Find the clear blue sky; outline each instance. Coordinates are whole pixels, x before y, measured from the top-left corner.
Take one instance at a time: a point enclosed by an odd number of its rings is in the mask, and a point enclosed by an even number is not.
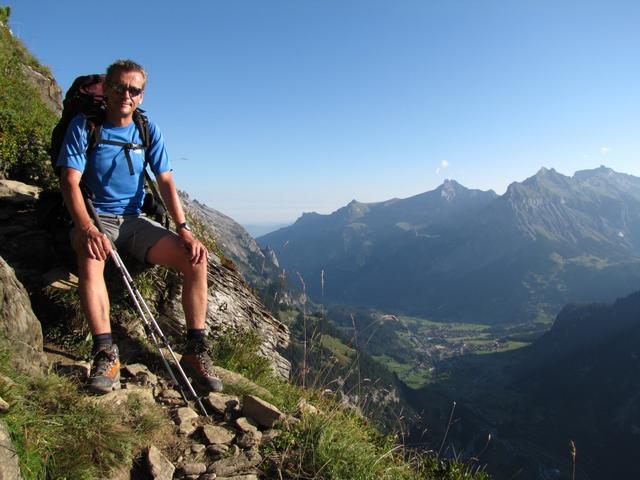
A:
[[[305,211],[330,212],[354,199],[369,202],[414,195],[436,187],[449,177],[468,187],[504,192],[509,183],[531,177],[542,165],[570,176],[577,170],[606,165],[618,171],[640,176],[640,1],[630,0],[293,0],[283,1],[251,0],[165,2],[0,0],[0,4],[12,6],[11,29],[45,65],[49,66],[65,91],[78,74],[103,71],[115,58],[132,58],[146,66],[150,76],[143,106],[164,131],[179,188],[242,223],[292,221]]]

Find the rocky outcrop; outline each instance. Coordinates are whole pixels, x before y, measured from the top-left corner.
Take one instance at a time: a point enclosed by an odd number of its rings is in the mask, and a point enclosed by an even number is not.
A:
[[[260,293],[262,301],[269,306],[283,305],[302,308],[304,302],[302,293],[297,286],[291,284],[283,274],[274,251],[270,249],[261,249],[255,239],[239,224],[231,218],[212,208],[194,199],[190,199],[186,193],[180,191],[180,197],[184,207],[192,215],[197,217],[210,228],[213,233],[217,245],[226,257],[232,260],[243,277],[253,290]]]
[[[43,347],[43,337],[40,323],[32,311],[30,300],[28,295],[22,284],[18,281],[12,268],[0,256],[0,334],[12,343],[18,353],[16,368],[29,372],[39,369],[43,361],[42,351]]]
[[[287,379],[292,365],[280,354],[289,344],[289,331],[287,327],[272,316],[268,311],[255,297],[238,272],[223,265],[217,255],[211,254],[209,260],[209,298],[206,324],[214,334],[223,334],[228,331],[255,332],[260,338],[259,352],[271,361],[275,374]],[[183,331],[185,322],[181,304],[181,282],[176,274],[169,282],[168,294],[161,308],[159,320],[162,326],[176,332]]]
[[[28,65],[23,65],[23,70],[26,78],[37,90],[43,102],[56,114],[61,115],[62,111],[62,92],[59,86],[54,79],[49,76],[43,74]]]
[[[19,467],[19,459],[16,451],[12,444],[9,433],[4,423],[0,420],[0,479],[5,480],[21,480],[22,478]]]

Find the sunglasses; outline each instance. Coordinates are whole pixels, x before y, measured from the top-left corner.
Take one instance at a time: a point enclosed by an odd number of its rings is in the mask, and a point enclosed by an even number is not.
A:
[[[110,84],[110,87],[116,92],[121,95],[125,95],[123,94],[128,91],[131,97],[135,97],[139,95],[143,92],[143,89],[138,87],[130,86],[120,83],[116,83],[114,84]]]

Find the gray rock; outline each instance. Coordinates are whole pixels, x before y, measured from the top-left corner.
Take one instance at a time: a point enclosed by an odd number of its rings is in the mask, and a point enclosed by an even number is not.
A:
[[[1,396],[0,398],[0,413],[5,413],[9,410],[10,406],[8,402],[6,402]]]
[[[258,425],[253,419],[244,417],[240,417],[235,422],[237,427],[243,432],[258,431]]]
[[[191,452],[195,454],[199,454],[205,451],[206,447],[204,444],[196,443],[191,445]]]
[[[292,426],[299,425],[301,422],[301,420],[291,415],[288,415],[284,420],[284,424],[287,426]]]
[[[180,467],[179,472],[184,475],[196,475],[198,476],[203,473],[207,472],[207,464],[200,462],[194,463],[186,463]]]
[[[149,385],[154,386],[158,384],[158,380],[157,376],[150,371],[145,365],[137,363],[138,364],[125,365],[122,370],[125,375],[135,379],[139,382],[144,385]]]
[[[206,447],[206,449],[207,453],[212,456],[220,456],[225,454],[229,451],[229,447],[227,445],[221,444],[212,444]]]
[[[240,453],[237,457],[227,458],[222,459],[211,464],[207,470],[208,473],[215,473],[219,476],[234,476],[243,473],[256,473],[251,471],[250,471],[259,465],[262,460],[262,458],[259,453],[253,450],[249,450]]]
[[[210,425],[206,425],[202,427],[202,433],[205,440],[208,445],[215,444],[230,444],[236,436],[235,433],[225,428],[220,426]]]
[[[263,397],[268,397],[271,395],[268,390],[252,382],[242,375],[225,369],[221,367],[215,366],[213,370],[215,375],[220,378],[225,386],[229,386],[232,385],[245,392],[250,392]]]
[[[271,429],[264,432],[263,433],[262,440],[261,444],[265,445],[270,443],[279,436],[283,433],[279,430],[275,429]]]
[[[189,407],[180,407],[176,412],[176,422],[179,428],[179,432],[184,435],[188,435],[194,432],[197,428],[195,424],[198,418],[198,414],[194,410]]]
[[[5,480],[22,480],[19,467],[19,461],[17,453],[12,444],[9,433],[4,423],[0,420],[0,479]]]
[[[43,353],[43,339],[41,325],[33,312],[28,294],[22,284],[18,281],[12,268],[0,256],[0,331],[10,343],[15,353],[14,358],[14,367],[24,373],[35,374],[41,372],[46,364],[46,360]]]
[[[217,477],[216,476],[217,480],[258,480],[258,476],[255,474],[249,474],[247,475],[238,475],[230,477],[227,476],[223,477]]]
[[[214,412],[223,415],[227,412],[240,412],[240,405],[239,398],[236,396],[221,394],[222,393],[211,392],[203,401],[204,405]]]
[[[242,405],[243,403],[242,410],[244,416],[254,419],[256,422],[265,427],[270,428],[279,420],[284,416],[277,407],[259,398],[252,395],[244,395]]]
[[[22,183],[17,181],[9,180],[0,180],[0,201],[11,205],[18,206],[35,203],[41,190],[40,188]]]
[[[52,288],[60,290],[68,290],[78,287],[78,277],[70,272],[64,267],[57,267],[43,274],[41,278],[43,283],[44,284]]]
[[[28,65],[23,64],[22,68],[26,78],[35,88],[43,102],[47,105],[49,109],[59,116],[62,111],[62,92],[56,81],[48,75],[45,75]]]
[[[244,449],[248,449],[257,448],[260,444],[263,436],[262,432],[255,430],[257,431],[250,431],[241,433],[238,437],[236,441],[238,446]]]
[[[106,405],[113,405],[118,406],[126,404],[129,400],[129,397],[133,395],[137,397],[144,402],[148,404],[154,404],[155,402],[152,393],[150,389],[129,385],[127,389],[116,390],[100,396],[94,397],[90,397],[91,400],[97,404]]]
[[[154,480],[171,480],[175,471],[175,467],[155,446],[150,446],[147,452],[147,457],[148,471]]]
[[[319,410],[313,405],[307,402],[307,399],[301,398],[298,402],[296,409],[296,417],[300,417],[306,414],[315,415],[319,414]]]
[[[183,400],[182,397],[181,393],[176,390],[168,388],[162,390],[159,395],[160,398],[170,400],[168,399],[175,400],[173,399]]]

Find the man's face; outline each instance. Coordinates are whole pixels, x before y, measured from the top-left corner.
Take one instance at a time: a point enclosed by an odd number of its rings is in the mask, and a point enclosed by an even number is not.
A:
[[[113,83],[107,83],[105,93],[107,104],[107,116],[113,118],[124,118],[131,117],[136,108],[141,104],[144,96],[144,80],[142,74],[136,71],[120,72]]]

